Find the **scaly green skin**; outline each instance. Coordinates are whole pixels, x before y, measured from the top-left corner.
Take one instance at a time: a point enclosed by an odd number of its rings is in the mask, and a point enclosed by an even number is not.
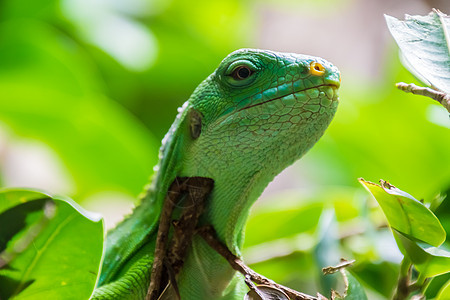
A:
[[[215,185],[200,223],[213,225],[219,238],[238,256],[243,242],[243,230],[250,208],[270,181],[285,168],[301,157],[322,135],[329,124],[336,110],[340,77],[338,69],[324,60],[316,57],[259,50],[243,49],[234,52],[224,59],[215,72],[199,85],[187,102],[181,108],[175,121],[163,141],[157,174],[142,201],[132,214],[108,235],[106,252],[100,281],[92,299],[143,299],[148,286],[158,220],[163,200],[170,184],[176,176],[185,177],[201,176],[214,179]],[[242,278],[233,271],[225,260],[213,250],[198,236],[194,236],[193,240],[177,282],[183,299],[242,299],[246,291]],[[252,75],[243,80],[235,78],[231,74],[240,66],[245,66],[253,71]],[[192,138],[191,129],[196,120],[195,115],[201,115],[201,133],[198,138]],[[318,62],[325,68],[319,71],[311,70],[310,62]],[[172,299],[170,290],[164,295],[166,299]]]

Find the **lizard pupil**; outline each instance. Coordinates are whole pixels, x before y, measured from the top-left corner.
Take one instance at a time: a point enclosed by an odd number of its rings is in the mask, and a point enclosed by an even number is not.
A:
[[[252,73],[252,71],[246,66],[240,66],[233,71],[232,75],[234,79],[238,80],[242,80],[248,78]]]

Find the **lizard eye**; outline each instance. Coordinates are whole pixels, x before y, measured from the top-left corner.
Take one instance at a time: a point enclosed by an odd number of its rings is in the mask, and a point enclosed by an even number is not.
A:
[[[235,68],[231,74],[232,77],[236,80],[242,80],[246,79],[251,76],[253,72],[249,67],[245,66],[237,66],[239,67]]]
[[[226,83],[236,88],[243,87],[247,86],[251,84],[258,78],[257,73],[259,70],[258,66],[253,62],[249,60],[239,60],[235,61],[228,66],[224,73],[225,76],[223,77]]]

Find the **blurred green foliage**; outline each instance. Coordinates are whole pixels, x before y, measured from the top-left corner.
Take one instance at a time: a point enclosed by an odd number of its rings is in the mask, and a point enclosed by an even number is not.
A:
[[[236,43],[220,37],[230,35],[230,29],[221,25],[239,19],[245,13],[245,6],[236,1],[224,1],[211,5],[200,5],[193,16],[184,13],[191,5],[186,1],[169,2],[165,1],[134,1],[135,7],[143,6],[143,10],[133,12],[129,6],[117,2],[99,1],[49,1],[1,1],[0,7],[0,85],[2,92],[0,104],[0,120],[17,135],[43,141],[54,149],[62,159],[74,180],[76,199],[81,200],[90,194],[104,190],[118,190],[135,195],[141,191],[156,163],[159,142],[175,116],[177,107],[188,98],[195,86],[209,74],[226,54],[236,48]],[[139,61],[130,60],[129,56],[138,55],[131,49],[125,49],[123,54],[111,51],[112,46],[130,42],[147,42],[149,50],[156,49],[142,58],[143,69],[136,66]],[[237,41],[240,37],[234,32],[233,36]],[[213,18],[219,18],[219,22],[211,22]]]
[[[1,142],[8,147],[10,141],[25,139],[42,141],[56,152],[73,180],[75,188],[71,195],[79,202],[100,191],[116,191],[135,196],[141,191],[156,163],[159,142],[173,120],[177,109],[200,82],[213,71],[223,57],[234,49],[245,47],[257,47],[258,4],[277,9],[298,9],[292,2],[284,6],[270,1],[212,1],[158,0],[148,1],[2,0],[0,7],[0,128],[8,133],[9,139]],[[307,293],[315,294],[318,290],[326,295],[334,279],[324,280],[319,269],[343,257],[357,259],[351,274],[364,285],[370,299],[382,299],[391,295],[397,279],[400,255],[379,208],[357,182],[358,176],[374,181],[383,178],[429,204],[438,194],[450,193],[450,145],[448,116],[438,117],[442,108],[428,100],[409,95],[395,89],[394,82],[415,80],[398,61],[396,48],[386,49],[381,77],[368,81],[348,72],[347,65],[338,66],[342,71],[341,103],[332,124],[318,144],[293,168],[306,192],[299,188],[276,194],[253,210],[247,229],[244,256],[255,270],[276,281]],[[450,232],[450,208],[447,200],[435,212],[446,230]],[[318,1],[313,5],[326,6],[329,11],[351,5],[351,1]],[[443,284],[430,285],[429,293],[434,296],[449,277],[445,275],[435,278]],[[330,46],[330,52],[346,48]],[[327,232],[325,244],[323,235],[326,228],[333,228]]]

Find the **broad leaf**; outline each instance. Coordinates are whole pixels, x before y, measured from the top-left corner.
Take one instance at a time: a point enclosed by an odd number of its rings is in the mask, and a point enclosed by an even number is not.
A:
[[[100,267],[103,245],[103,222],[99,217],[88,213],[71,200],[52,196],[39,192],[28,190],[1,190],[0,198],[0,299],[8,299],[14,296],[14,299],[88,299],[94,289]]]
[[[391,16],[385,16],[387,24],[391,33],[399,46],[405,66],[415,75],[421,80],[447,93],[450,93],[450,38],[449,34],[450,28],[450,18],[446,15],[434,9],[428,16],[415,16],[405,15],[405,21],[401,21]]]
[[[396,285],[398,278],[398,264],[377,260],[373,262],[361,259],[359,259],[357,265],[352,268],[352,272],[365,287],[382,295],[387,299],[391,294]]]
[[[399,246],[400,250],[405,256],[409,258],[419,272],[421,276],[426,277],[432,277],[450,272],[450,252],[449,252],[433,247],[426,248],[421,246],[407,236],[399,232],[394,230],[393,232]]]
[[[341,272],[345,277],[346,291],[346,295],[344,299],[349,300],[367,300],[367,297],[365,292],[363,288],[359,282],[351,273],[346,270],[342,270]]]
[[[420,202],[410,195],[396,188],[388,183],[383,181],[381,186],[377,184],[360,179],[360,183],[371,193],[380,205],[387,219],[389,224],[393,229],[419,240],[434,246],[439,246],[445,241],[446,235],[445,231],[436,216],[426,207]]]
[[[450,299],[450,281],[447,281],[447,282],[441,289],[438,294],[436,298],[436,300],[445,300]]]

